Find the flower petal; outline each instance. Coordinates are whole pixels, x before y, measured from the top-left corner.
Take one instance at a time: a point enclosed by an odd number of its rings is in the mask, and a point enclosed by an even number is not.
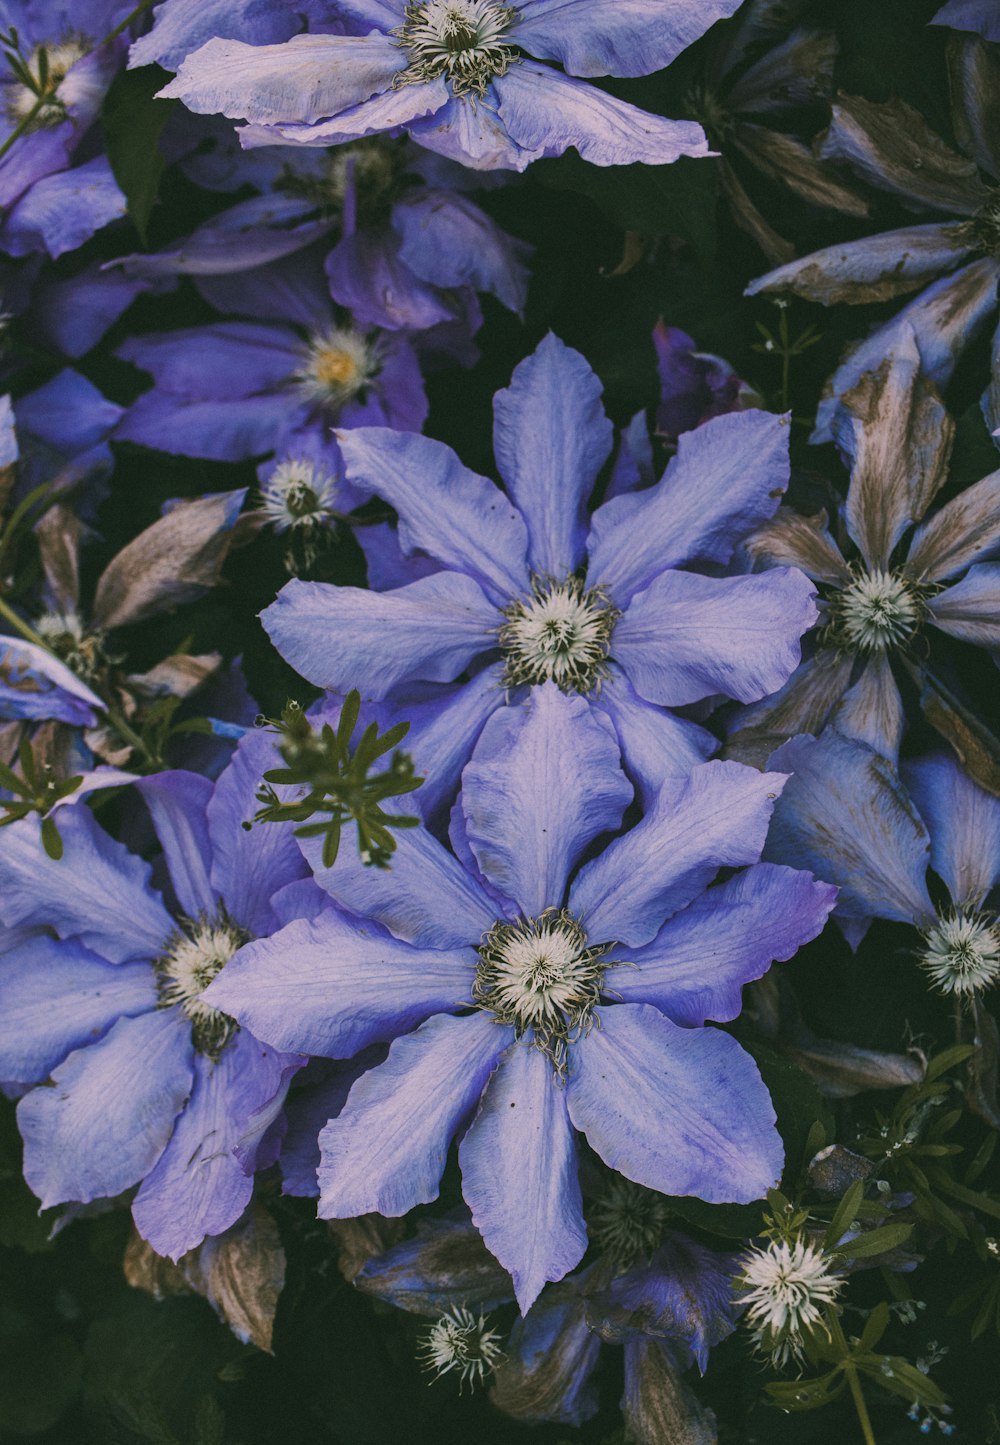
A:
[[[1000,652],[1000,564],[974,564],[963,578],[930,598],[927,605],[933,621],[943,631],[966,642]]]
[[[356,321],[387,328],[421,330],[454,319],[454,310],[434,287],[418,278],[401,257],[397,243],[391,233],[379,234],[368,231],[357,231],[342,238],[326,258],[325,268],[333,298],[350,310]]]
[[[515,142],[497,115],[498,98],[493,86],[489,86],[481,103],[472,107],[465,98],[453,98],[441,109],[426,119],[413,122],[408,128],[411,136],[420,145],[471,169],[488,170],[508,169],[520,172],[545,153],[544,147],[527,149]]]
[[[115,355],[152,375],[158,389],[171,395],[198,401],[239,399],[269,389],[285,381],[302,361],[302,348],[289,328],[262,323],[231,321],[173,331],[132,337],[120,346]]]
[[[156,833],[164,853],[171,884],[181,911],[191,919],[214,916],[219,901],[210,881],[211,847],[205,813],[212,791],[210,779],[182,770],[166,770],[140,779],[136,786],[150,811]]]
[[[497,223],[467,197],[447,190],[426,189],[400,199],[392,210],[392,226],[398,240],[400,257],[417,276],[434,286],[448,289],[468,285],[492,294],[509,309],[520,316],[525,306],[529,274],[525,261],[530,248],[501,229]]]
[[[547,1282],[559,1280],[579,1263],[587,1248],[588,1238],[583,1216],[575,1138],[566,1110],[566,1096],[546,1055],[524,1040],[509,1047],[485,1089],[477,1114],[459,1146],[463,1193],[487,1248],[511,1274],[522,1315],[526,1314]]]
[[[559,1423],[578,1427],[598,1412],[598,1397],[590,1378],[597,1364],[602,1342],[588,1325],[582,1288],[589,1272],[582,1271],[545,1291],[525,1318],[516,1320],[506,1345],[506,1357],[497,1368],[491,1394],[492,1402],[506,1414],[526,1423]]]
[[[762,767],[779,742],[801,733],[819,734],[850,684],[854,658],[830,648],[822,648],[800,665],[783,688],[772,697],[737,711],[731,720],[726,754]]]
[[[387,1060],[358,1079],[340,1116],[329,1122],[321,1134],[319,1218],[344,1218],[375,1212],[394,1218],[436,1198],[451,1139],[478,1099],[503,1050],[511,1041],[512,1030],[498,1027],[488,1015],[476,1014],[466,1017],[436,1016],[392,1044]]]
[[[65,665],[41,647],[16,637],[0,636],[0,715],[3,719],[52,720],[66,723],[72,726],[95,727],[104,706],[100,698]]]
[[[888,656],[884,652],[875,654],[867,659],[858,678],[845,693],[833,716],[833,726],[844,736],[864,743],[892,762],[897,762],[905,721],[901,697]]]
[[[777,1184],[783,1166],[783,1148],[768,1092],[751,1057],[732,1038],[717,1029],[681,1029],[650,1005],[623,1004],[596,1010],[601,1022],[570,1051],[567,1103],[571,1119],[606,1164],[634,1182],[669,1195],[693,1195],[711,1202],[751,1202]]]
[[[684,777],[696,766],[708,759],[718,746],[717,739],[693,722],[649,704],[637,694],[626,677],[613,666],[610,675],[603,683],[593,704],[611,719],[617,735],[626,772],[635,782],[639,799],[646,810],[650,807],[667,779]]]
[[[809,518],[781,505],[773,518],[755,531],[744,545],[753,560],[770,566],[787,565],[798,567],[815,580],[843,586],[850,583],[851,573],[837,545],[828,529],[828,517],[824,510]]]
[[[829,246],[784,264],[749,283],[744,294],[753,295],[788,292],[825,305],[856,304],[892,299],[909,293],[962,263],[970,254],[971,248],[954,222],[937,222],[907,227]]]
[[[903,775],[913,800],[930,833],[930,864],[947,886],[954,903],[978,908],[1000,877],[1000,801],[977,786],[951,754],[937,754],[905,765]]]
[[[99,1042],[73,1052],[52,1075],[51,1084],[28,1093],[18,1106],[18,1121],[25,1144],[24,1177],[45,1208],[67,1201],[85,1202],[116,1195],[140,1181],[161,1156],[191,1088],[193,1061],[189,1031],[175,1010],[153,1011],[134,1018],[121,1018]]]
[[[610,10],[604,0],[577,0],[570,6],[563,0],[522,0],[511,36],[532,55],[560,62],[570,76],[642,76],[665,68],[718,20],[730,17],[739,7],[740,0],[676,0],[666,8],[659,0],[617,0]]]
[[[1000,549],[1000,470],[996,470],[961,492],[933,515],[915,533],[906,565],[906,572],[918,580],[936,582],[952,577],[971,564],[989,558]]]

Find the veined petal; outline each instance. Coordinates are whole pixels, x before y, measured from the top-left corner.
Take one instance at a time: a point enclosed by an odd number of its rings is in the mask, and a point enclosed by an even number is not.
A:
[[[401,258],[397,241],[389,232],[381,234],[362,230],[343,237],[326,257],[325,268],[333,298],[350,310],[354,320],[391,329],[421,330],[454,319],[454,309],[436,289],[419,279]]]
[[[41,647],[19,638],[2,635],[0,639],[0,716],[4,719],[53,720],[84,727],[96,726],[104,705],[99,697],[66,666]]]
[[[816,621],[815,587],[801,570],[781,567],[755,575],[717,578],[676,570],[665,570],[633,598],[614,630],[613,655],[640,695],[652,702],[675,708],[719,693],[747,704],[773,693],[785,683],[801,659],[800,636]]]
[[[129,68],[156,63],[169,70],[175,70],[185,57],[214,37],[241,39],[253,45],[278,43],[289,38],[301,27],[301,17],[293,12],[275,8],[268,0],[172,0],[168,5],[158,5],[152,30],[130,46]]]
[[[409,64],[406,55],[391,36],[375,34],[364,37],[313,34],[296,36],[278,45],[249,45],[238,41],[215,38],[184,58],[174,79],[157,94],[164,98],[180,98],[188,109],[200,114],[222,113],[231,117],[273,125],[283,122],[310,123],[336,114],[390,88],[395,75]]]
[[[972,253],[957,224],[936,222],[892,231],[831,245],[779,267],[752,281],[746,288],[746,295],[768,294],[787,291],[824,305],[864,303],[906,295],[944,272],[951,271]]]
[[[739,760],[762,766],[777,745],[791,736],[802,733],[819,734],[849,686],[854,659],[832,648],[824,648],[803,662],[780,691],[771,697],[737,711],[730,723],[726,752]]]
[[[0,954],[0,989],[4,1003],[0,1015],[0,1080],[30,1084],[44,1081],[56,1065],[72,1051],[94,1042],[120,1017],[137,1015],[155,1009],[157,1000],[154,971],[145,963],[110,965],[73,940],[54,940],[43,935],[23,942]]]
[[[588,1326],[582,1289],[587,1277],[586,1269],[545,1291],[525,1318],[516,1320],[506,1345],[506,1358],[497,1368],[490,1398],[505,1414],[529,1423],[558,1423],[578,1427],[598,1412],[598,1397],[590,1377],[597,1364],[602,1341]]]
[[[711,1202],[751,1202],[777,1184],[783,1166],[783,1148],[770,1099],[753,1059],[729,1036],[713,1028],[680,1028],[650,1005],[622,1004],[597,1010],[601,1022],[570,1051],[567,1103],[570,1117],[605,1163],[632,1181],[670,1195],[693,1195]]]
[[[496,711],[484,728],[472,758],[462,773],[461,805],[466,819],[468,841],[483,876],[530,917],[562,904],[570,871],[585,849],[601,833],[617,829],[633,791],[620,769],[618,743],[610,723],[581,696],[564,694],[552,681],[531,689],[524,704]]]
[[[286,425],[295,420],[294,398],[284,391],[219,401],[200,401],[174,396],[154,389],[140,396],[125,414],[115,433],[115,440],[128,441],[170,454],[220,461],[245,461],[271,452]]]
[[[547,66],[526,59],[494,80],[493,87],[499,99],[498,117],[519,147],[555,157],[573,146],[584,159],[601,166],[643,163],[654,165],[671,163],[681,156],[704,157],[710,153],[702,127],[693,121],[678,121],[651,114]]]
[[[575,571],[583,559],[586,535],[586,505],[600,470],[610,453],[614,432],[601,403],[602,385],[584,358],[549,332],[529,358],[516,367],[509,388],[494,395],[494,444],[498,468],[507,490],[527,524],[529,543],[528,562],[535,573],[560,579]]]
[[[453,98],[439,111],[425,119],[413,122],[408,128],[414,141],[426,148],[472,169],[487,171],[505,169],[523,172],[529,164],[546,153],[544,147],[526,148],[515,141],[497,115],[498,98],[493,87],[489,86],[482,102],[474,107],[462,98]]]
[[[721,866],[736,867],[759,861],[774,803],[786,781],[780,773],[761,773],[737,763],[713,761],[694,768],[685,780],[670,780],[642,821],[583,868],[571,888],[569,909],[580,920],[592,942],[611,940],[635,947],[652,939],[666,919],[690,902],[707,886]]]
[[[174,1010],[155,1010],[135,1018],[121,1018],[99,1042],[73,1052],[53,1074],[50,1085],[32,1090],[18,1106],[18,1121],[25,1144],[24,1177],[45,1208],[70,1200],[85,1203],[97,1198],[113,1196],[139,1182],[154,1165],[170,1138],[176,1117],[188,1097],[192,1082],[193,1054],[189,1032]]]
[[[520,315],[525,305],[529,273],[525,263],[530,248],[501,229],[496,222],[467,197],[447,190],[422,190],[411,196],[404,195],[392,209],[392,223],[402,260],[420,279],[437,287],[450,288],[470,285],[494,295],[509,309]]]
[[[212,785],[209,779],[185,770],[167,770],[139,779],[137,786],[150,812],[164,855],[174,893],[182,911],[192,920],[201,915],[214,916],[219,901],[210,881],[211,845],[204,811],[212,794]]]
[[[522,1315],[526,1314],[546,1283],[560,1279],[578,1264],[587,1248],[588,1236],[583,1216],[575,1138],[566,1109],[566,1092],[559,1084],[547,1057],[527,1041],[511,1044],[486,1087],[478,1111],[459,1148],[463,1193],[487,1248],[511,1274]]]
[[[398,684],[412,680],[451,681],[478,655],[496,647],[501,615],[472,578],[457,572],[440,572],[389,592],[375,593],[357,588],[291,580],[260,616],[276,649],[301,675],[317,685],[344,694],[360,682],[367,696],[382,697]]]
[[[928,835],[890,763],[865,744],[844,738],[829,730],[820,738],[796,737],[773,753],[769,764],[792,773],[775,811],[765,850],[766,860],[811,869],[817,876],[840,886],[837,910],[851,917],[880,917],[920,925],[936,916],[924,883],[929,851]]]
[[[609,677],[603,681],[600,692],[593,700],[593,705],[609,717],[615,729],[626,772],[635,782],[638,798],[646,810],[652,805],[661,788],[668,779],[685,777],[692,769],[711,757],[719,745],[715,737],[697,724],[653,705],[641,698],[621,671],[613,666]]]
[[[471,1004],[470,990],[478,958],[474,947],[445,950],[416,948],[368,925],[359,925],[328,906],[314,921],[296,920],[272,936],[249,942],[230,960],[202,996],[206,1002],[233,1016],[253,1034],[277,1048],[326,1057],[349,1058],[372,1043],[385,1042],[411,1029],[432,1014],[448,1013]]]
[[[286,380],[302,362],[302,348],[290,328],[263,323],[232,321],[182,330],[131,337],[118,350],[116,356],[151,374],[161,392],[198,401],[236,399],[270,389]]]
[[[738,542],[773,515],[789,481],[788,419],[755,409],[718,416],[680,437],[677,452],[658,485],[638,493],[619,496],[601,506],[594,514],[589,544],[588,585],[605,585],[619,607],[663,570],[690,561],[728,562]]]
[[[913,800],[930,833],[930,865],[944,881],[955,905],[978,908],[1000,877],[1000,801],[976,785],[951,754],[938,754],[904,765],[903,775]]]
[[[902,700],[888,656],[883,652],[867,658],[859,677],[845,693],[832,718],[833,726],[844,736],[864,743],[894,764],[898,761],[899,747],[905,723]]]
[[[658,0],[616,0],[612,8],[603,0],[523,0],[510,36],[531,55],[560,62],[569,75],[588,77],[610,75],[628,77],[643,76],[666,67],[718,20],[730,17],[739,7],[740,0],[675,0],[666,7]]]
[[[311,124],[290,123],[246,126],[238,132],[244,150],[269,145],[301,145],[319,147],[340,144],[429,118],[435,121],[449,101],[449,92],[442,77],[432,81],[388,89],[341,111],[330,119]]]
[[[86,163],[39,179],[4,215],[0,232],[4,251],[16,257],[44,249],[52,259],[81,248],[97,231],[126,215],[126,199],[116,181],[107,158],[102,155]]]
[[[933,515],[915,533],[905,567],[907,574],[919,580],[935,582],[952,577],[971,564],[992,557],[1000,548],[1000,469],[962,491]]]
[[[973,565],[962,579],[930,598],[927,605],[933,621],[945,632],[966,642],[1000,652],[1000,563]]]
[[[358,1079],[340,1116],[329,1122],[320,1135],[321,1159],[319,1217],[342,1218],[375,1212],[394,1218],[436,1198],[451,1138],[475,1106],[499,1058],[512,1039],[512,1029],[499,1027],[484,1013],[458,1018],[439,1014],[392,1044],[387,1060]]]
[[[787,565],[797,567],[817,581],[845,585],[851,581],[850,570],[828,528],[828,518],[825,510],[809,518],[782,505],[771,520],[756,530],[743,545],[754,560],[770,565]]]
[[[774,961],[784,961],[821,932],[836,899],[836,888],[815,880],[809,873],[764,862],[751,867],[706,892],[672,917],[651,942],[639,949],[615,948],[609,958],[621,967],[610,967],[605,977],[606,989],[628,1003],[651,1003],[678,1024],[687,1027],[703,1025],[708,1019],[724,1023],[737,1017],[742,1008],[742,985],[762,976]]]

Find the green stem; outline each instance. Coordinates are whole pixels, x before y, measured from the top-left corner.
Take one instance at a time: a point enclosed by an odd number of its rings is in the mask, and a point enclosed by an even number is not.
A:
[[[844,1368],[866,1445],[876,1445],[874,1434],[863,1393],[856,1369],[851,1363],[845,1363]]]
[[[115,39],[122,33],[137,19],[152,6],[155,0],[143,0],[100,42],[97,48],[101,48]]]
[[[0,161],[6,155],[13,145],[29,128],[49,99],[48,94],[41,94],[30,110],[21,120],[0,146]]]

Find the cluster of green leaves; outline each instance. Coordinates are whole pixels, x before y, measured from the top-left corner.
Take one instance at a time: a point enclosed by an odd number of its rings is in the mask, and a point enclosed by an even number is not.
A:
[[[336,729],[327,723],[315,730],[299,704],[289,700],[279,720],[268,719],[265,724],[281,735],[278,747],[285,766],[267,771],[257,797],[262,805],[253,822],[293,822],[302,824],[294,830],[297,837],[323,837],[322,863],[327,869],[336,862],[343,824],[355,823],[360,857],[364,864],[387,869],[397,845],[390,829],[419,827],[418,817],[385,813],[381,806],[387,799],[415,791],[425,780],[415,776],[411,756],[395,750],[409,730],[409,722],[398,723],[380,735],[376,723],[368,725],[352,752],[351,741],[360,715],[360,695],[355,689],[345,698]],[[369,772],[378,759],[392,751],[389,767],[378,774]],[[282,800],[274,788],[277,783],[297,789],[296,797]],[[318,814],[323,816],[321,821],[307,822]]]
[[[50,765],[37,766],[28,738],[23,738],[19,746],[18,755],[20,775],[7,765],[0,763],[0,786],[15,796],[11,799],[0,798],[0,828],[36,812],[41,816],[41,839],[46,852],[55,861],[63,856],[63,843],[50,810],[58,802],[74,793],[82,781],[82,775],[76,775],[63,779],[57,779]]]

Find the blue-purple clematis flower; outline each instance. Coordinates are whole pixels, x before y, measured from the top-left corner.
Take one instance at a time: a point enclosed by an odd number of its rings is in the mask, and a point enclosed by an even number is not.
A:
[[[342,427],[370,424],[420,429],[428,409],[419,363],[410,343],[398,334],[382,333],[338,320],[315,256],[303,254],[243,273],[202,278],[202,291],[221,308],[256,320],[223,320],[211,325],[129,338],[117,354],[153,375],[155,385],[130,407],[119,426],[115,437],[176,454],[228,461],[248,459],[275,452],[286,459],[321,456],[329,474],[341,476],[340,454],[330,428],[335,421]]]
[[[874,328],[849,354],[828,381],[818,412],[813,441],[831,441],[843,397],[866,371],[876,369],[909,329],[914,333],[924,370],[939,386],[945,386],[965,348],[995,319],[1000,268],[1000,160],[990,119],[1000,84],[1000,59],[992,48],[968,36],[957,46],[952,59],[953,130],[962,143],[961,153],[944,142],[912,107],[899,99],[879,104],[860,97],[840,96],[820,152],[826,159],[848,163],[861,177],[912,209],[940,213],[947,217],[831,246],[778,267],[750,284],[747,295],[788,291],[825,305],[882,302],[919,291],[894,318]],[[1000,384],[996,362],[1000,349],[1000,332],[994,342],[994,376],[982,399],[989,429],[1000,427]]]
[[[667,325],[661,318],[654,327],[653,337],[661,395],[655,413],[655,433],[669,443],[675,444],[680,435],[717,416],[761,404],[761,399],[722,357],[697,351],[695,340],[679,328]]]
[[[1000,801],[974,783],[950,754],[935,754],[904,766],[902,782],[893,767],[868,746],[829,731],[817,739],[800,735],[782,746],[769,760],[776,767],[793,773],[777,806],[765,850],[766,859],[808,867],[840,888],[835,912],[851,942],[857,944],[874,917],[911,924],[923,935],[916,956],[934,988],[968,1001],[1000,979],[1000,930],[990,901],[1000,879]],[[948,902],[937,906],[928,889],[928,867],[943,882]]]
[[[175,71],[185,56],[214,38],[237,39],[253,45],[278,44],[306,28],[336,32],[344,27],[337,19],[338,0],[160,0],[153,8],[153,24],[149,32],[134,42],[129,51],[129,68],[151,64]]]
[[[584,158],[598,165],[659,164],[708,153],[701,126],[646,113],[585,82],[581,77],[645,75],[666,66],[715,22],[738,9],[737,0],[637,0],[610,7],[601,0],[522,0],[517,6],[490,0],[341,0],[337,6],[353,35],[298,35],[282,45],[256,45],[217,38],[186,57],[161,95],[180,98],[191,110],[249,120],[240,137],[244,145],[296,143],[323,147],[402,127],[420,144],[476,169],[523,169],[533,161],[575,147]]]
[[[711,752],[714,743],[701,728],[664,710],[719,694],[748,701],[779,688],[800,659],[799,637],[816,617],[813,585],[791,567],[761,576],[709,576],[727,563],[739,541],[774,512],[788,479],[788,420],[759,410],[720,417],[685,435],[661,482],[641,492],[613,497],[587,519],[586,504],[612,445],[612,428],[602,408],[600,384],[584,359],[550,334],[515,371],[510,387],[495,396],[495,453],[506,491],[464,467],[449,447],[428,438],[370,427],[338,434],[349,484],[391,503],[399,517],[399,544],[435,559],[437,571],[382,593],[297,580],[288,583],[262,617],[279,652],[308,680],[342,694],[359,683],[364,694],[408,704],[422,682],[448,682],[473,665],[475,676],[415,718],[410,741],[435,786],[452,787],[486,717],[547,679],[583,697],[614,724],[629,770],[647,794]]]
[[[935,15],[930,24],[947,26],[957,30],[975,32],[987,41],[995,42],[1000,41],[1000,13],[992,0],[947,0],[946,4]]]
[[[26,1179],[46,1209],[65,1201],[87,1202],[139,1186],[131,1208],[138,1230],[156,1251],[175,1258],[233,1224],[249,1202],[253,1184],[232,1153],[247,1119],[282,1089],[284,1075],[303,1061],[265,1045],[201,999],[206,984],[249,939],[273,933],[283,921],[281,891],[300,892],[306,868],[291,836],[280,828],[243,829],[262,770],[274,763],[273,743],[258,731],[246,736],[217,783],[188,772],[163,772],[141,781],[159,838],[168,882],[164,897],[151,885],[149,867],[103,831],[83,806],[62,811],[59,824],[65,851],[58,863],[45,855],[34,820],[5,828],[0,856],[0,915],[5,925],[37,930],[0,957],[0,1077],[14,1085],[33,1085],[18,1105]]]
[[[436,1197],[449,1145],[458,1134],[464,1195],[487,1247],[512,1275],[522,1311],[530,1306],[546,1281],[559,1279],[578,1264],[588,1246],[577,1167],[577,1129],[611,1168],[660,1193],[746,1201],[757,1198],[781,1172],[782,1150],[767,1092],[752,1060],[728,1034],[702,1025],[739,1014],[742,986],[821,931],[834,891],[793,869],[756,866],[782,776],[717,762],[700,765],[684,782],[667,785],[642,823],[575,871],[592,842],[619,825],[633,791],[619,769],[617,745],[608,722],[551,683],[534,691],[530,705],[492,718],[466,771],[452,826],[453,853],[423,829],[403,833],[389,872],[370,870],[345,855],[329,870],[309,843],[303,843],[317,880],[338,906],[246,947],[216,979],[204,996],[275,1047],[346,1059],[372,1044],[390,1042],[386,1061],[364,1073],[320,1136],[319,1211],[323,1218],[401,1214]],[[708,887],[720,866],[742,870],[715,888]]]

